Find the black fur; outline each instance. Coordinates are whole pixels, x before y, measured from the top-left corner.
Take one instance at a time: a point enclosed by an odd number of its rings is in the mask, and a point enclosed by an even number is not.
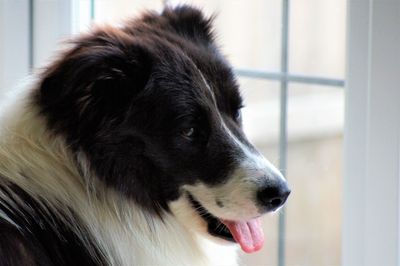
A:
[[[135,20],[122,29],[101,29],[91,34],[75,40],[73,48],[65,54],[45,73],[36,97],[36,104],[41,108],[41,112],[48,120],[50,129],[66,137],[75,151],[82,150],[88,157],[92,167],[102,181],[131,197],[144,207],[159,214],[161,209],[168,210],[167,202],[178,198],[181,184],[191,184],[199,180],[212,184],[224,182],[237,160],[236,149],[224,136],[217,113],[222,114],[227,124],[239,139],[243,139],[237,114],[242,104],[235,79],[229,66],[220,54],[213,41],[210,20],[203,17],[199,10],[184,6],[166,10],[160,15],[149,13],[139,20]],[[183,136],[182,132],[194,127],[194,135],[190,138]],[[206,84],[204,78],[215,94],[216,106]]]
[[[86,244],[65,224],[65,220],[59,218],[59,215],[55,215],[54,211],[45,204],[34,199],[25,192],[14,185],[10,184],[6,186],[0,186],[0,192],[9,196],[7,201],[0,201],[0,210],[5,213],[14,224],[6,220],[0,220],[0,265],[8,266],[27,266],[38,265],[42,266],[59,265],[107,265],[105,260],[90,238],[88,233],[82,227],[81,232],[87,239]],[[68,223],[82,224],[76,219],[71,221],[71,216],[68,216]],[[18,224],[18,229],[13,225]]]

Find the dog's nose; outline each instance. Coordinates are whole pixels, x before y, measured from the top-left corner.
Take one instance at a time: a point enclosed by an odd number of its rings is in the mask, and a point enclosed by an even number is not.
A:
[[[280,180],[278,181],[270,182],[265,186],[257,192],[257,198],[259,202],[260,205],[262,205],[265,211],[274,211],[283,205],[286,201],[291,191],[288,186],[286,182]]]

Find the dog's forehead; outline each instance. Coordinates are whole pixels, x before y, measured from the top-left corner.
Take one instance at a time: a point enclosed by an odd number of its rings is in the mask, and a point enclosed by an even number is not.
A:
[[[160,64],[159,72],[165,79],[163,83],[167,94],[170,95],[179,89],[181,96],[206,98],[208,103],[218,104],[219,109],[230,110],[241,106],[242,99],[238,89],[239,87],[230,65],[219,51],[218,46],[211,42],[206,45],[203,43],[192,40],[178,34],[167,31],[157,31],[156,34],[153,32],[135,32],[136,35],[146,41],[147,47],[150,47],[156,58],[155,62]]]
[[[223,64],[213,57],[213,55],[203,51],[201,55],[183,50],[178,50],[181,56],[181,60],[174,60],[174,62],[169,62],[161,69],[162,75],[159,75],[160,80],[155,84],[158,96],[161,89],[165,95],[165,101],[170,101],[172,98],[176,100],[184,100],[188,104],[197,102],[202,105],[215,106],[217,109],[230,110],[232,106],[240,106],[242,100],[234,77],[231,72],[229,66]]]
[[[208,99],[208,103],[214,105],[219,109],[225,111],[230,111],[239,108],[242,104],[242,98],[239,91],[239,87],[230,66],[212,53],[208,52],[207,56],[192,59],[190,65],[193,74],[197,90],[199,92]]]
[[[242,103],[242,98],[240,94],[239,88],[233,75],[227,75],[223,71],[225,70],[219,70],[212,74],[204,78],[203,80],[205,84],[204,86],[207,94],[211,95],[213,102],[220,110],[228,112],[234,112],[241,107]]]

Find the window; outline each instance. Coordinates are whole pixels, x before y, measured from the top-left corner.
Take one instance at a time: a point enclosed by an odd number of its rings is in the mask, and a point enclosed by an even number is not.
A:
[[[344,95],[346,0],[254,0],[250,1],[238,0],[90,0],[23,0],[17,1],[4,1],[0,3],[0,36],[7,35],[5,44],[0,43],[0,86],[4,87],[14,84],[18,78],[24,77],[29,72],[29,66],[41,67],[51,57],[58,41],[71,34],[86,30],[93,21],[97,23],[117,23],[125,17],[137,14],[147,8],[161,10],[165,4],[174,5],[186,2],[201,7],[208,14],[219,13],[215,22],[219,45],[234,65],[245,98],[244,127],[249,137],[266,157],[285,172],[293,191],[285,210],[279,214],[264,219],[266,242],[262,252],[250,255],[241,254],[244,265],[337,265],[341,264],[342,178],[342,158]],[[15,42],[20,44],[21,57],[15,69],[21,69],[22,73],[13,71],[7,55]],[[6,20],[18,26],[18,31],[7,31]],[[17,9],[22,15],[14,14]]]

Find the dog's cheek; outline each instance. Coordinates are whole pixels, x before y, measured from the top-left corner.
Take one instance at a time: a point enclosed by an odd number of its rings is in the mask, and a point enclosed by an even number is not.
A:
[[[180,198],[174,201],[170,202],[169,206],[172,213],[177,219],[182,224],[188,229],[193,231],[200,232],[207,234],[207,225],[205,221],[201,218],[193,208],[187,198],[186,195],[182,195]]]
[[[97,176],[106,186],[114,188],[119,194],[134,201],[148,211],[161,214],[163,210],[168,210],[168,202],[169,202],[179,197],[179,192],[177,186],[174,181],[167,177],[154,160],[145,155],[145,144],[141,139],[130,137],[126,137],[119,139],[115,134],[113,140],[108,142],[103,140],[101,143],[94,146],[95,148],[87,150],[86,153]]]

